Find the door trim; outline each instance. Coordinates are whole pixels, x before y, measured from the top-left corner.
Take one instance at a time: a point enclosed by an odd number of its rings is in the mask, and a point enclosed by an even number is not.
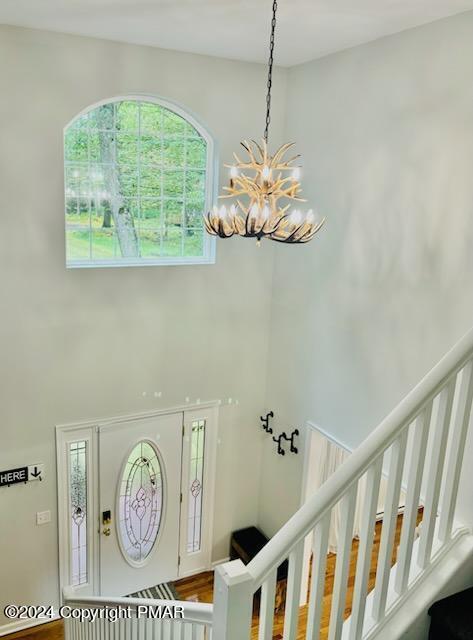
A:
[[[169,408],[155,409],[143,412],[135,412],[128,414],[121,414],[117,416],[98,418],[81,421],[66,423],[62,423],[56,426],[56,433],[63,431],[67,431],[89,427],[98,427],[103,428],[115,424],[162,415],[185,412],[189,410],[194,410],[210,408],[218,408],[221,404],[221,400],[213,400],[209,401],[193,403],[188,403],[181,405],[175,405]]]
[[[220,399],[197,403],[188,403],[171,407],[83,421],[60,424],[55,426],[56,440],[57,483],[59,577],[59,599],[62,603],[62,592],[65,587],[70,586],[69,531],[69,508],[68,493],[69,479],[67,458],[65,454],[65,447],[71,442],[87,440],[89,448],[88,498],[91,506],[88,527],[88,540],[90,549],[88,563],[89,574],[87,584],[77,588],[81,595],[98,595],[100,590],[99,569],[99,546],[98,539],[100,528],[100,518],[98,500],[98,438],[100,430],[115,427],[122,423],[127,423],[160,416],[178,413],[186,414],[208,409],[215,421],[213,442],[211,444],[210,474],[207,478],[209,495],[208,524],[205,530],[208,542],[208,556],[205,569],[211,569],[211,556],[213,544],[213,524],[215,493],[216,452],[218,436],[218,409],[221,404]],[[181,483],[183,472],[181,463]]]

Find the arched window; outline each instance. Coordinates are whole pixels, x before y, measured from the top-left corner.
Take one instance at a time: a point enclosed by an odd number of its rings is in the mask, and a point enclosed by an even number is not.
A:
[[[77,116],[65,129],[65,190],[66,258],[68,267],[111,266],[128,266],[152,264],[189,264],[214,262],[214,239],[205,233],[201,215],[210,208],[213,199],[215,158],[213,142],[209,134],[188,114],[174,105],[150,97],[126,97],[95,105]]]

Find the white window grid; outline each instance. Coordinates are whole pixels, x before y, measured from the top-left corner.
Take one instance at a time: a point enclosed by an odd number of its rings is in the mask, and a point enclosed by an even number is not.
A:
[[[67,205],[73,199],[76,204],[76,213],[80,213],[82,204],[86,201],[89,223],[89,258],[85,260],[77,259],[68,260],[68,266],[97,266],[101,263],[105,264],[117,262],[117,266],[122,263],[150,264],[175,263],[213,262],[214,240],[206,235],[202,223],[198,226],[187,226],[187,176],[193,174],[202,176],[204,188],[200,195],[205,209],[209,209],[213,196],[209,174],[214,168],[211,145],[182,114],[175,111],[157,100],[139,99],[125,97],[113,102],[113,127],[106,129],[91,126],[88,115],[108,102],[94,106],[76,118],[69,126],[74,126],[79,119],[86,117],[88,126],[77,130],[87,133],[87,160],[69,160],[65,157],[66,216],[75,214],[67,214]],[[90,185],[92,172],[100,167],[118,165],[121,169],[136,172],[137,188],[135,197],[123,197],[136,206],[137,215],[134,219],[141,254],[141,236],[142,208],[144,204],[160,206],[160,223],[158,227],[146,227],[148,231],[160,232],[160,256],[149,258],[141,256],[135,260],[123,259],[119,253],[117,234],[113,232],[114,248],[114,260],[95,258],[93,252],[92,201],[97,211],[99,202],[102,198],[97,190],[93,191]],[[188,143],[194,140],[204,142],[206,151],[205,166],[188,165],[186,161],[180,165],[165,164],[164,153],[164,142],[174,141],[184,141],[184,159],[188,159]],[[164,240],[166,228],[165,210],[165,202],[181,202],[181,256],[164,256]],[[112,163],[97,162],[91,158],[91,142],[90,135],[96,133],[115,134],[114,154],[116,160]],[[137,163],[117,162],[116,135],[135,135],[137,139]],[[135,102],[138,108],[138,128],[121,129],[117,128],[117,105],[123,102]],[[151,104],[160,107],[160,128],[158,136],[156,130],[141,128],[141,108],[142,104]],[[142,169],[160,172],[160,196],[141,195],[141,181]],[[143,135],[153,138],[159,143],[160,157],[160,164],[141,163],[141,144]],[[182,172],[182,197],[164,195],[164,176],[171,172]],[[69,171],[86,169],[89,188],[82,193],[80,178],[78,191],[72,196],[68,188]],[[167,110],[181,118],[185,124],[185,134],[176,134],[164,133],[164,118]],[[202,252],[194,256],[185,256],[185,239],[189,231],[202,234]]]

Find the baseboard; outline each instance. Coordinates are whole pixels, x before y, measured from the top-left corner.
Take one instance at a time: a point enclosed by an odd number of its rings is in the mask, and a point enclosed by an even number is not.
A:
[[[427,611],[431,604],[439,599],[470,586],[473,582],[473,537],[467,530],[460,530],[434,559],[428,570],[412,582],[408,591],[389,606],[390,595],[397,598],[392,587],[395,578],[396,564],[391,571],[390,584],[388,592],[387,614],[381,623],[376,624],[370,617],[368,613],[372,609],[373,591],[368,595],[366,603],[366,611],[363,638],[367,640],[423,640],[427,638],[429,622]],[[342,639],[346,640],[349,636],[350,624],[350,617],[343,625]],[[415,541],[414,549],[418,546],[419,540]]]
[[[215,569],[215,567],[221,564],[229,561],[229,557],[223,559],[212,562],[209,567],[209,565],[196,569],[183,573],[178,577],[176,581],[194,576],[206,571],[210,571]]]
[[[230,561],[230,558],[228,557],[212,562],[211,564],[211,568],[214,569],[215,569],[216,566],[223,564]]]
[[[23,620],[17,620],[13,622],[0,626],[0,637],[6,636],[14,633],[45,624],[61,619],[59,616],[54,616],[54,617],[42,620],[33,619]]]

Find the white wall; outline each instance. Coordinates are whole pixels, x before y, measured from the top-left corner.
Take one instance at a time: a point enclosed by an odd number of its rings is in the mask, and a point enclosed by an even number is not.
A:
[[[304,163],[303,186],[311,205],[317,205],[328,222],[315,240],[304,247],[276,247],[266,406],[275,411],[277,428],[300,427],[309,419],[352,448],[358,445],[379,422],[461,336],[473,325],[473,64],[473,12],[386,38],[289,70],[286,138],[296,141]],[[303,455],[276,456],[270,437],[265,444],[260,501],[260,525],[271,535],[299,505]],[[473,525],[471,477],[464,479],[463,510]],[[469,469],[473,463],[473,448],[470,444]]]
[[[0,489],[0,611],[6,603],[58,603],[57,521],[54,432],[55,424],[183,404],[185,396],[205,400],[231,397],[240,401],[238,408],[222,408],[213,558],[228,556],[229,531],[257,520],[260,442],[257,420],[263,403],[272,258],[272,246],[257,248],[253,242],[229,241],[218,243],[216,266],[65,270],[62,131],[65,124],[84,107],[107,97],[142,91],[169,98],[194,111],[219,142],[221,163],[229,161],[242,136],[260,137],[264,123],[266,69],[262,66],[31,30],[0,27],[1,129],[0,164],[1,224],[0,240],[1,306],[0,337],[1,377],[0,428],[0,470],[34,462],[45,462],[47,476],[45,482]],[[275,141],[281,138],[284,105],[285,71],[276,70],[273,126]],[[51,509],[52,524],[35,527],[35,511]],[[162,391],[162,399],[154,398],[153,391]]]
[[[0,167],[1,220],[0,247],[1,352],[0,469],[40,460],[46,464],[46,482],[0,490],[0,602],[57,602],[57,543],[54,424],[180,404],[185,399],[239,398],[239,406],[222,410],[217,493],[214,559],[227,555],[228,531],[258,521],[271,535],[298,506],[303,455],[276,456],[274,442],[257,428],[267,383],[266,406],[276,412],[275,428],[301,427],[308,418],[350,446],[356,446],[434,363],[473,323],[473,185],[470,177],[473,157],[473,14],[465,14],[292,69],[288,73],[286,136],[303,152],[305,194],[327,217],[327,226],[309,246],[291,247],[232,240],[218,244],[216,266],[65,271],[64,264],[62,128],[79,110],[103,97],[145,91],[170,98],[193,110],[220,141],[221,162],[229,160],[241,136],[260,136],[264,106],[264,68],[260,66],[45,32],[0,27],[1,124]],[[282,141],[286,71],[277,70],[272,123],[275,144]],[[52,509],[52,524],[35,527],[35,511]],[[164,393],[159,401],[152,396],[155,389]],[[260,444],[263,439],[263,458],[260,470]]]

